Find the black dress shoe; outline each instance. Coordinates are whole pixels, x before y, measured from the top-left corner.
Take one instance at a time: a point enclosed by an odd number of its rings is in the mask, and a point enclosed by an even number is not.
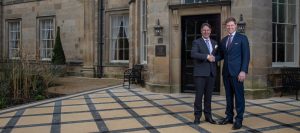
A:
[[[215,122],[212,118],[205,118],[205,121],[211,123],[212,124],[216,124],[216,120]]]
[[[200,117],[195,117],[194,124],[200,124]]]
[[[232,130],[237,130],[241,128],[242,127],[242,123],[240,122],[235,122],[233,125]]]
[[[219,122],[220,125],[224,125],[230,123],[232,124],[233,122],[234,121],[227,118],[225,118],[223,119]]]

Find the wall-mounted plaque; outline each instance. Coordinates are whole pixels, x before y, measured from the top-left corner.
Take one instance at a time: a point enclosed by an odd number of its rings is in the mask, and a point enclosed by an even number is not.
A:
[[[162,44],[163,42],[163,38],[158,38],[158,44]]]
[[[155,56],[160,56],[161,57],[166,56],[166,45],[156,45],[155,48]]]

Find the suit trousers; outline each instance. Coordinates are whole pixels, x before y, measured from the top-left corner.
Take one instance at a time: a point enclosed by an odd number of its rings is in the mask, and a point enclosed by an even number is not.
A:
[[[202,100],[204,94],[204,112],[205,118],[211,118],[211,104],[212,94],[215,82],[215,77],[213,76],[194,76],[194,81],[196,89],[196,93],[194,105],[194,113],[195,117],[199,117],[200,118],[202,114]]]
[[[233,120],[234,112],[233,113],[234,105],[235,102],[235,106],[237,114],[235,118],[236,121],[238,122],[242,122],[243,120],[243,116],[245,109],[245,104],[244,91],[244,87],[243,82],[239,82],[237,77],[228,76],[224,76],[223,79],[224,84],[225,88],[226,98],[226,110],[225,114],[227,115],[226,117],[231,120]]]

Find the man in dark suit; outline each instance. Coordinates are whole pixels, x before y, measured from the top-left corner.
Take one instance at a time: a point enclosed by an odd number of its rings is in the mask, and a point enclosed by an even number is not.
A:
[[[224,59],[223,70],[223,80],[225,88],[226,96],[226,113],[225,111],[226,117],[218,123],[222,124],[233,123],[234,111],[233,113],[234,106],[234,102],[237,114],[235,118],[235,121],[232,128],[234,130],[242,128],[243,116],[245,109],[244,86],[244,81],[248,72],[248,67],[250,59],[250,54],[248,38],[244,35],[240,34],[236,32],[237,26],[235,18],[231,17],[225,20],[225,22],[228,35],[222,39],[220,47],[220,53],[216,56],[216,60]]]
[[[194,60],[194,69],[193,73],[195,86],[196,88],[196,93],[194,105],[194,114],[195,118],[194,123],[196,124],[200,124],[200,120],[202,113],[202,98],[204,94],[204,109],[205,121],[209,122],[213,124],[217,124],[216,123],[212,118],[211,109],[211,103],[212,93],[215,81],[216,71],[216,63],[214,62],[215,58],[214,58],[213,54],[215,51],[215,47],[218,43],[210,38],[211,30],[211,26],[207,23],[203,23],[201,26],[201,31],[202,37],[193,41],[192,49],[191,52],[191,56]]]

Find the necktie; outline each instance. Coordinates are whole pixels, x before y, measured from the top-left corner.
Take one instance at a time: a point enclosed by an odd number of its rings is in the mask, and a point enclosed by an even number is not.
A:
[[[228,37],[227,42],[227,49],[229,49],[231,45],[232,41],[232,37],[231,33]]]
[[[208,48],[209,52],[210,54],[211,52],[211,48],[209,42],[208,38],[207,40],[206,38],[205,42]]]

